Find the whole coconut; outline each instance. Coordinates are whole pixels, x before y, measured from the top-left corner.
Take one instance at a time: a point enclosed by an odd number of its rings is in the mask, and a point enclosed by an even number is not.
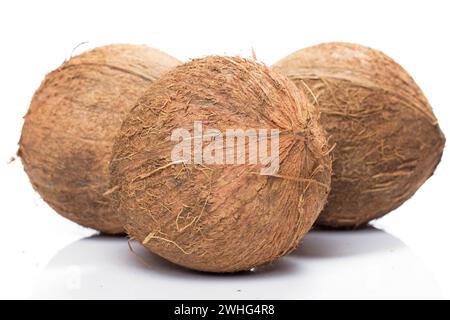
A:
[[[193,269],[212,272],[231,272],[250,269],[256,266],[273,261],[296,248],[301,238],[310,228],[325,204],[331,178],[331,162],[324,133],[317,123],[318,112],[306,99],[303,92],[287,79],[265,66],[243,58],[211,56],[179,66],[152,84],[124,122],[113,149],[113,159],[110,166],[115,198],[120,212],[127,216],[126,229],[130,236],[155,253],[177,264]],[[193,139],[199,138],[193,134],[193,121],[201,121],[205,130],[215,129],[224,134],[227,129],[256,129],[279,130],[279,168],[277,172],[261,174],[262,164],[224,164],[189,161],[182,163],[172,160],[171,153],[178,142],[170,141],[173,130],[181,128],[188,130]],[[209,144],[202,144],[199,155],[204,154]],[[246,147],[245,158],[249,155]]]
[[[320,122],[330,136],[330,143],[336,146],[333,151],[333,170],[332,187],[327,204],[317,223],[322,226],[352,228],[364,225],[369,221],[382,216],[399,206],[414,194],[417,190],[433,173],[442,156],[445,140],[431,107],[420,89],[406,71],[390,58],[378,51],[358,45],[343,43],[325,43],[298,51],[275,64],[273,68],[291,79],[301,88],[308,91],[310,100],[315,102],[319,107],[321,114]]]
[[[91,227],[106,233],[123,233],[123,225],[106,194],[109,184],[109,165],[114,137],[121,125],[126,114],[150,83],[171,68],[179,64],[177,60],[158,50],[143,46],[125,45],[111,45],[92,50],[70,59],[57,69],[47,75],[34,95],[24,122],[18,153],[33,186],[47,203],[61,215],[84,226]]]

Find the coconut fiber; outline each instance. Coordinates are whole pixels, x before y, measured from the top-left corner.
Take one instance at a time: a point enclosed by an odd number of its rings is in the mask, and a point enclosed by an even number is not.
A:
[[[256,266],[270,262],[292,251],[312,225],[325,204],[331,178],[331,162],[325,134],[318,125],[318,114],[312,103],[308,102],[302,90],[297,89],[293,83],[261,64],[243,58],[211,56],[179,66],[152,84],[124,122],[113,149],[113,159],[111,163],[112,190],[120,212],[127,216],[126,229],[130,236],[155,253],[177,264],[193,269],[212,272],[231,272],[251,269]],[[279,145],[279,170],[272,174],[261,174],[261,164],[231,164],[181,163],[172,161],[171,152],[177,142],[171,141],[173,129],[182,128],[192,131],[193,121],[201,121],[205,129],[214,128],[223,133],[228,129],[276,129],[280,130]]]
[[[332,189],[325,209],[317,223],[322,226],[352,228],[364,225],[369,221],[382,216],[396,208],[413,195],[417,190],[433,173],[442,156],[445,140],[431,107],[421,90],[407,72],[395,62],[381,52],[358,45],[342,43],[327,43],[297,51],[275,64],[273,68],[293,80],[299,88],[305,89],[309,94],[309,100],[319,107],[321,114],[320,122],[330,136],[330,143],[335,146],[333,153],[333,168]]]
[[[110,182],[108,169],[114,137],[128,111],[148,86],[152,82],[163,73],[178,64],[177,60],[157,50],[143,46],[125,45],[111,45],[88,51],[65,62],[57,69],[47,75],[34,95],[24,122],[18,153],[33,186],[50,206],[63,216],[84,226],[91,227],[106,233],[123,233],[122,221],[112,206],[106,193]]]

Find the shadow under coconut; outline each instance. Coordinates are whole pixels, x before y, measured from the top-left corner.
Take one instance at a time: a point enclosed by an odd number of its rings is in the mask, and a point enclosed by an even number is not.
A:
[[[273,277],[286,276],[289,272],[298,271],[298,267],[293,263],[282,258],[272,263],[260,266],[250,270],[231,273],[220,273],[204,272],[190,269],[174,264],[167,260],[149,251],[137,242],[130,243],[132,250],[131,254],[135,256],[123,257],[125,258],[132,259],[135,268],[144,269],[148,272],[151,271],[171,276],[213,278],[211,279],[230,278]]]
[[[234,295],[243,292],[239,288],[242,284],[263,279],[278,279],[285,278],[294,273],[300,272],[299,263],[285,259],[280,259],[273,263],[244,272],[218,274],[195,271],[178,266],[150,252],[138,243],[131,242],[131,251],[125,238],[97,234],[90,237],[79,240],[65,247],[53,257],[35,283],[33,291],[33,298],[44,298],[62,297],[74,299],[79,298],[92,298],[105,297],[126,299],[155,298],[171,298],[175,297],[184,298],[192,298],[192,288],[203,288],[204,298],[210,297],[211,290],[218,290],[221,286],[226,294]],[[185,290],[187,294],[179,297]]]
[[[307,234],[296,251],[293,252],[292,256],[318,258],[338,257],[353,256],[371,254],[375,252],[392,252],[398,249],[406,248],[406,245],[399,239],[384,231],[371,226],[360,229],[351,230],[316,229]]]
[[[126,238],[97,235],[77,241],[65,247],[53,257],[34,283],[31,297],[35,299],[226,299],[314,299],[411,298],[416,299],[439,298],[439,290],[432,274],[420,260],[402,242],[386,232],[373,228],[349,232],[331,231],[313,231],[307,235],[298,250],[272,264],[260,267],[252,271],[229,274],[214,274],[192,271],[173,264],[151,253],[137,243],[132,244],[133,252],[130,251]]]

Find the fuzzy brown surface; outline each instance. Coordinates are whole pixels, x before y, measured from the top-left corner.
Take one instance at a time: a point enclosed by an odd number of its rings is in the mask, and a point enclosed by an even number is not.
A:
[[[112,181],[119,210],[127,216],[126,229],[130,236],[155,253],[177,264],[193,269],[212,272],[232,272],[249,269],[272,261],[296,248],[303,235],[310,229],[325,204],[331,178],[331,161],[323,130],[318,126],[316,109],[306,99],[302,91],[286,78],[255,62],[240,58],[214,56],[196,60],[178,67],[153,83],[125,121],[114,147],[111,168]],[[280,168],[276,176],[260,176],[260,165],[172,164],[171,151],[176,142],[170,141],[171,131],[176,128],[192,129],[193,121],[202,121],[205,128],[215,128],[224,132],[228,128],[280,129]]]
[[[25,118],[18,153],[34,188],[51,207],[63,216],[84,226],[91,227],[106,233],[123,233],[123,225],[117,213],[111,206],[110,199],[103,195],[109,188],[109,165],[114,137],[127,113],[152,81],[179,63],[177,60],[158,50],[143,46],[125,45],[111,45],[92,50],[70,59],[57,69],[47,75],[34,95],[30,106]]]
[[[402,67],[381,52],[358,45],[342,43],[329,43],[315,46],[298,51],[275,64],[273,68],[293,80],[297,86],[310,92],[309,98],[317,104],[321,112],[320,122],[330,136],[330,143],[336,145],[333,151],[333,169],[332,188],[325,210],[319,217],[318,224],[331,227],[353,228],[364,225],[369,221],[382,216],[396,208],[413,195],[417,190],[433,173],[442,156],[445,140],[430,106],[423,93],[414,81]]]

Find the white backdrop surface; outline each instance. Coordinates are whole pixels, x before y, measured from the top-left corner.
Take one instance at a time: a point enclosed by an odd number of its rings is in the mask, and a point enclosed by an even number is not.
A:
[[[19,161],[8,163],[15,154],[24,115],[34,92],[45,74],[73,55],[96,46],[112,43],[146,44],[160,49],[182,60],[216,54],[250,56],[253,48],[259,60],[269,65],[290,53],[304,47],[328,41],[342,41],[360,43],[383,51],[402,65],[411,74],[427,96],[445,134],[450,132],[449,84],[450,62],[450,44],[448,40],[450,2],[446,1],[270,1],[87,1],[0,1],[0,206],[2,230],[0,234],[0,298],[248,298],[450,298],[450,231],[449,191],[450,163],[447,150],[434,176],[403,206],[373,224],[373,228],[355,232],[315,231],[308,235],[295,253],[276,264],[256,271],[232,276],[207,275],[183,270],[145,252],[135,243],[136,252],[147,262],[146,266],[129,251],[126,240],[99,236],[94,231],[77,226],[54,213],[32,189]]]

